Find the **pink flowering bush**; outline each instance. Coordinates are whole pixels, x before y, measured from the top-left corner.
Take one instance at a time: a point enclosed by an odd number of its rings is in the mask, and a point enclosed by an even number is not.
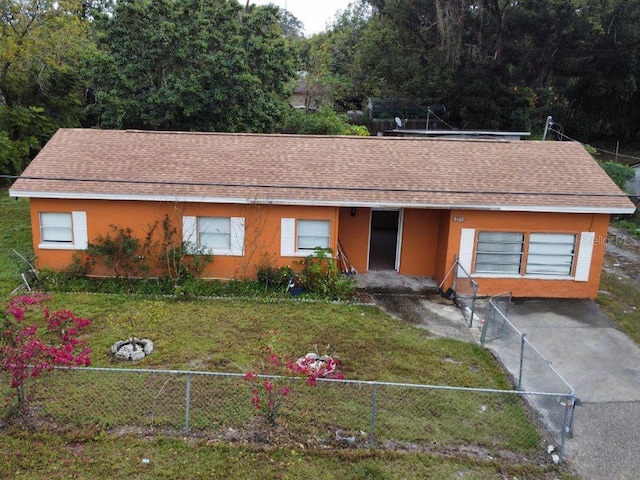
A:
[[[307,385],[314,386],[318,377],[324,377],[338,379],[343,379],[344,375],[336,370],[337,362],[331,357],[325,357],[313,359],[311,354],[294,361],[293,360],[285,362],[277,352],[277,330],[261,334],[262,341],[261,352],[265,354],[266,360],[260,364],[261,375],[251,372],[246,373],[244,379],[253,384],[251,402],[257,410],[261,411],[266,422],[272,425],[276,424],[278,413],[283,400],[291,393],[291,384],[290,380],[294,377],[304,377]]]
[[[17,409],[22,410],[27,406],[24,394],[24,384],[28,377],[36,377],[47,371],[53,370],[57,366],[77,366],[90,364],[90,350],[85,347],[85,342],[78,338],[81,330],[90,324],[88,319],[79,317],[67,310],[51,311],[46,304],[50,299],[50,295],[36,293],[14,297],[8,302],[4,311],[0,313],[0,370],[8,374],[11,379],[10,385],[14,392]],[[34,318],[34,314],[42,314],[42,320]]]

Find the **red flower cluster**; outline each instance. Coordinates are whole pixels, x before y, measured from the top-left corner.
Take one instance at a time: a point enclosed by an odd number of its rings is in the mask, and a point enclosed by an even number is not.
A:
[[[51,312],[45,304],[50,299],[50,295],[35,293],[16,297],[10,300],[4,313],[0,336],[0,369],[11,375],[11,388],[19,389],[18,402],[23,401],[21,389],[25,380],[30,376],[34,377],[57,366],[90,365],[90,351],[78,337],[80,330],[90,324],[88,319],[79,317],[67,310]],[[44,322],[25,324],[27,312],[31,310],[41,310],[44,317]]]

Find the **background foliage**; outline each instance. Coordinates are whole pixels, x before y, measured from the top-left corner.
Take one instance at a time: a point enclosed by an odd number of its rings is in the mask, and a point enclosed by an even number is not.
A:
[[[448,108],[444,120],[453,127],[542,131],[545,118],[550,114],[569,136],[588,142],[614,140],[637,141],[640,134],[640,96],[638,91],[640,34],[640,3],[623,0],[523,0],[516,2],[505,0],[356,0],[339,14],[326,32],[305,39],[300,21],[276,6],[257,6],[234,0],[110,0],[49,2],[22,0],[0,2],[0,173],[18,175],[58,127],[82,127],[343,134],[363,133],[362,129],[352,129],[342,113],[365,108],[368,97],[408,97],[421,104],[443,104]],[[303,82],[306,110],[294,111],[288,107],[293,88]]]

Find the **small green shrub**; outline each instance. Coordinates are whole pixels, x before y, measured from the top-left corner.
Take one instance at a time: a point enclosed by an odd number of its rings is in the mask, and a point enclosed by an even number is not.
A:
[[[207,253],[205,249],[197,247],[191,243],[183,240],[178,229],[173,223],[168,213],[164,218],[161,224],[161,239],[158,245],[154,245],[153,250],[160,250],[156,254],[157,258],[157,262],[160,267],[168,277],[174,280],[174,288],[180,287],[180,281],[192,276],[198,276],[202,274],[206,266],[213,262],[213,256]]]
[[[265,253],[262,258],[256,269],[257,278],[258,282],[264,284],[266,288],[272,285],[280,283],[279,273],[279,269],[275,265],[274,261],[268,253]]]
[[[304,291],[316,296],[323,298],[338,299],[349,299],[355,294],[355,282],[351,278],[341,274],[336,264],[335,260],[331,255],[333,251],[329,248],[316,248],[313,253],[298,263],[302,265],[302,269],[296,280],[296,284],[300,286]]]
[[[630,167],[613,161],[608,161],[606,162],[601,162],[600,165],[621,190],[626,191],[626,183],[634,178],[635,174],[634,170]]]
[[[107,268],[112,269],[116,277],[142,276],[149,271],[149,266],[145,260],[145,255],[149,249],[150,236],[149,235],[144,243],[134,237],[131,228],[119,228],[114,225],[110,225],[111,232],[107,232],[106,236],[98,235],[94,241],[88,245],[86,252],[87,258],[83,264],[75,255],[71,268],[79,269],[84,268],[90,270],[97,263],[103,263]]]

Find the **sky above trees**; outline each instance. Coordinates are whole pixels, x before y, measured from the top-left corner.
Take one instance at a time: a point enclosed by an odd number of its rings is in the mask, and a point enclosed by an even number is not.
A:
[[[308,36],[319,33],[325,30],[328,23],[332,22],[336,14],[341,10],[345,10],[352,0],[249,0],[257,5],[262,5],[273,4],[288,11],[304,24],[304,34]],[[247,3],[239,0],[242,4]]]

